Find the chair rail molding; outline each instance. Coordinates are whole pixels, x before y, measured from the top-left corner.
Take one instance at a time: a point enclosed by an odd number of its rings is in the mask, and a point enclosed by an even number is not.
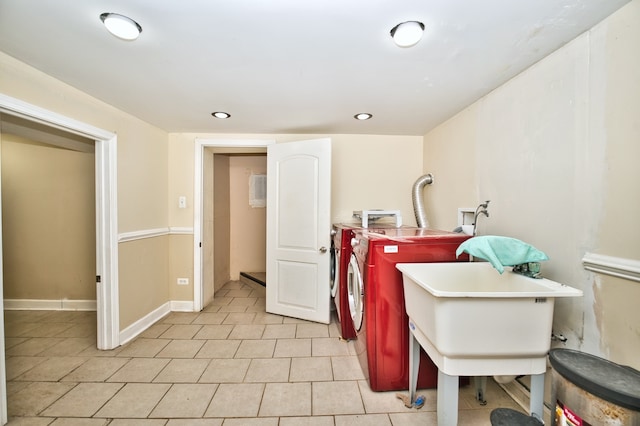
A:
[[[146,229],[128,232],[123,232],[118,235],[118,240],[120,243],[162,236],[171,235],[193,235],[193,227],[164,227],[160,228]]]
[[[623,258],[592,253],[586,253],[582,260],[585,269],[595,272],[625,279],[633,281],[640,282],[640,261],[632,259]]]

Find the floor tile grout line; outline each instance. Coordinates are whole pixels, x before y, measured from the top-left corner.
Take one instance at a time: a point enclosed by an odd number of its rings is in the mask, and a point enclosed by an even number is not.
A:
[[[150,410],[149,415],[174,388],[183,383],[175,382],[156,382],[157,378],[168,366],[172,360],[207,360],[203,369],[197,372],[197,376],[191,384],[211,384],[202,382],[202,378],[214,359],[248,359],[250,365],[253,360],[258,359],[255,355],[247,354],[245,358],[238,358],[241,342],[254,341],[274,340],[273,344],[270,348],[270,357],[263,359],[280,359],[284,358],[288,360],[288,371],[286,381],[281,383],[299,384],[304,383],[320,383],[306,381],[292,382],[292,366],[294,358],[303,358],[307,356],[287,356],[286,352],[282,352],[280,357],[276,357],[276,350],[278,342],[289,338],[276,334],[269,336],[265,335],[269,325],[293,325],[293,340],[309,339],[311,346],[310,358],[324,357],[328,359],[330,376],[327,380],[321,380],[321,382],[333,382],[346,381],[355,382],[358,390],[360,402],[364,409],[364,414],[383,414],[392,425],[391,414],[395,412],[375,413],[368,413],[364,401],[370,401],[370,396],[365,397],[363,393],[364,388],[362,383],[366,384],[366,379],[362,378],[340,377],[335,375],[338,371],[336,360],[343,358],[353,358],[355,355],[351,346],[338,349],[342,352],[337,353],[337,347],[323,347],[319,352],[313,350],[314,346],[320,347],[325,341],[329,342],[336,337],[338,330],[334,323],[324,327],[328,335],[317,336],[308,328],[304,327],[305,322],[292,320],[285,318],[274,324],[265,315],[270,315],[263,312],[249,311],[249,307],[245,306],[244,313],[250,313],[251,321],[239,321],[229,324],[222,324],[229,318],[234,316],[234,312],[216,312],[223,314],[219,323],[213,324],[196,324],[198,316],[206,312],[195,313],[189,316],[178,313],[172,319],[170,314],[156,324],[165,324],[168,328],[153,337],[143,336],[139,340],[154,341],[166,341],[154,344],[164,343],[162,347],[149,354],[144,352],[144,346],[136,347],[126,347],[132,351],[120,351],[107,355],[125,362],[120,367],[106,375],[101,381],[90,381],[76,382],[72,389],[76,389],[81,383],[111,383],[120,385],[119,390],[106,401],[112,400],[126,385],[134,382],[125,382],[120,379],[116,381],[109,381],[119,372],[136,359],[155,359],[168,361],[160,369],[153,372],[153,377],[142,383],[155,384],[164,383],[170,385]],[[231,357],[225,356],[220,358],[204,356],[203,349],[205,344],[212,340],[239,340],[238,346],[235,347]],[[182,357],[178,351],[175,356],[166,351],[167,356],[158,356],[173,343],[179,343],[183,340],[189,341],[203,341],[198,350]],[[228,334],[220,339],[200,338],[194,337],[207,325],[231,325]],[[237,332],[241,325],[256,325],[261,326],[260,338],[251,338],[229,339],[235,329]],[[92,359],[96,359],[106,355],[102,354],[96,354],[86,349],[68,356],[72,357],[87,358],[83,363],[68,371],[57,381],[62,382],[64,378],[76,372]],[[262,383],[262,391],[258,408],[258,413],[264,401],[266,389],[269,383],[280,383],[267,381],[255,382],[246,382],[249,366],[242,373],[242,377],[238,383]],[[197,330],[190,338],[183,338],[177,332],[180,325],[198,325]],[[212,383],[218,386],[208,402],[205,413],[222,383]],[[172,338],[166,338],[172,335],[167,332],[171,326],[175,328],[177,335]],[[351,369],[346,361],[342,367],[346,373]],[[336,415],[328,415],[332,420],[333,424],[336,425]],[[312,414],[313,418],[313,390],[311,394]],[[59,396],[55,401],[50,403],[49,407],[64,396]],[[288,416],[276,417],[279,423],[281,418],[290,417]],[[169,423],[170,419],[163,419],[165,424]],[[46,353],[47,349],[38,353],[38,355]],[[22,374],[35,366],[34,365],[25,370]],[[33,354],[28,358],[37,358]],[[47,360],[51,357],[39,357]],[[259,296],[254,303],[254,306],[260,298]],[[67,337],[60,337],[60,339],[67,339]],[[32,339],[39,339],[37,336]],[[203,355],[198,358],[198,354]]]

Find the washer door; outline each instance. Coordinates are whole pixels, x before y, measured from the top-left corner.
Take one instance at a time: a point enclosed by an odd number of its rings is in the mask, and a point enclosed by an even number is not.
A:
[[[337,248],[332,239],[331,246],[330,269],[330,289],[331,297],[335,298],[337,290],[339,283],[339,277],[338,272],[340,261],[340,253],[338,248]]]
[[[347,276],[347,284],[349,308],[355,331],[360,331],[362,325],[364,312],[364,285],[362,276],[356,256],[352,254],[349,264]]]

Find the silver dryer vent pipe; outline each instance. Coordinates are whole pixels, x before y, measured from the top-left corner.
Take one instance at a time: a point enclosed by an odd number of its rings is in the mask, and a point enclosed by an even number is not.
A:
[[[428,228],[429,225],[426,216],[423,203],[422,190],[426,184],[432,184],[434,180],[433,175],[429,173],[418,178],[414,184],[412,190],[412,197],[414,210],[416,218],[417,226],[420,228]]]

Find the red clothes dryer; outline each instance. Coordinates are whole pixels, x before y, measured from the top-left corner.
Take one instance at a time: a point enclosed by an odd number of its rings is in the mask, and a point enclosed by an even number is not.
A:
[[[347,294],[347,270],[350,258],[352,254],[352,246],[351,241],[355,236],[354,229],[359,227],[355,224],[334,224],[332,231],[331,262],[331,272],[330,277],[331,295],[333,299],[339,324],[339,329],[341,337],[346,340],[354,339],[356,335],[350,315]]]
[[[404,227],[395,229],[354,230],[353,250],[348,269],[347,280],[349,308],[356,336],[355,346],[360,364],[372,390],[376,391],[407,390],[409,381],[409,341],[408,318],[405,310],[402,274],[394,267],[398,263],[415,263],[469,261],[469,257],[465,254],[456,259],[455,253],[458,246],[470,237],[463,234],[419,228]],[[435,388],[437,384],[437,368],[422,349],[421,354],[418,388]]]
[[[367,229],[371,231],[378,229],[395,229],[396,225],[386,224],[374,224],[369,228],[363,228],[360,222],[354,222],[352,223],[339,223],[332,226],[330,287],[331,291],[331,296],[333,300],[338,318],[340,334],[343,339],[347,340],[356,339],[356,334],[350,313],[348,297],[347,282],[347,271],[351,256],[353,252],[352,240],[355,236],[355,231],[360,230]]]

